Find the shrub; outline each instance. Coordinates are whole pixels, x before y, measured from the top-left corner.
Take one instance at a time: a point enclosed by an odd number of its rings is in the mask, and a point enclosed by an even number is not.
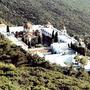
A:
[[[10,70],[11,71],[16,69],[14,65],[12,64],[6,64],[2,62],[0,62],[0,69],[5,71],[9,71]]]
[[[82,66],[80,67],[85,68],[83,67],[87,64],[88,60],[88,57],[84,56],[76,56],[74,59],[77,61],[75,62],[81,63]]]
[[[32,89],[34,90],[49,90],[49,89],[43,86],[37,86]]]

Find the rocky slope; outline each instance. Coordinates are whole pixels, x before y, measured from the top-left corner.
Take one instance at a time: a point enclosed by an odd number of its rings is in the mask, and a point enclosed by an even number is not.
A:
[[[83,0],[79,0],[79,2],[78,4],[78,0],[71,0],[73,1],[69,0],[0,0],[0,15],[1,21],[3,18],[3,21],[17,25],[22,25],[24,21],[31,21],[36,24],[41,24],[47,22],[45,21],[50,21],[54,26],[60,29],[61,27],[62,29],[62,23],[64,22],[67,27],[69,33],[72,34],[72,33],[75,34],[84,34],[86,31],[89,35],[90,31],[89,33],[90,25],[90,15],[88,10],[87,12],[87,7],[89,11],[89,6],[88,4],[89,0],[85,1],[86,4],[83,4],[85,3],[81,1]],[[74,2],[75,4],[72,3]],[[85,10],[82,9],[84,8]],[[80,8],[79,6],[80,4]]]

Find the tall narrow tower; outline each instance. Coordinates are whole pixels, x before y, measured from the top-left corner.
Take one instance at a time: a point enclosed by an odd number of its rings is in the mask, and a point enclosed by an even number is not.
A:
[[[46,26],[49,28],[52,28],[54,26],[49,22],[48,21]]]
[[[61,30],[62,34],[66,35],[67,33],[66,27],[64,25],[62,30],[61,28]]]
[[[67,31],[65,26],[63,26],[63,33],[66,34],[67,34]]]

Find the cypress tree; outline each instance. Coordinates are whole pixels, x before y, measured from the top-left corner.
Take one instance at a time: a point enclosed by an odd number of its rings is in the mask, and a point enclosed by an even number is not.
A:
[[[53,30],[51,39],[51,43],[55,42],[54,41],[54,30]]]
[[[54,42],[58,42],[58,33],[56,31],[54,38]]]
[[[9,26],[7,26],[7,32],[10,32]]]
[[[54,31],[53,29],[52,35],[52,39],[54,39]]]

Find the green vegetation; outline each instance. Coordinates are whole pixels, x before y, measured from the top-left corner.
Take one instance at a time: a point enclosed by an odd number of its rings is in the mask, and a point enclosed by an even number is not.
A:
[[[80,11],[84,11],[84,13],[89,13],[90,11],[90,1],[88,0],[71,0],[73,1],[69,0],[62,0],[63,2],[68,4],[68,5],[72,7],[72,9],[77,9],[78,10],[79,8]]]
[[[42,24],[47,22],[45,21],[50,21],[54,26],[60,29],[61,27],[62,29],[62,23],[64,22],[67,27],[68,32],[72,35],[73,34],[79,34],[84,35],[85,33],[90,34],[89,30],[90,28],[90,13],[89,15],[90,9],[90,5],[89,7],[90,1],[88,0],[71,0],[73,1],[69,0],[1,0],[0,3],[0,17],[2,22],[6,22],[5,21],[12,24],[17,25],[22,25],[24,21],[30,21],[34,23],[35,24]]]
[[[84,56],[78,56],[78,54],[75,58],[76,62],[80,63],[81,65],[80,64],[80,69],[83,70],[85,65],[88,63],[88,57]]]
[[[88,64],[87,63],[88,58],[83,56],[79,57],[78,55],[76,58],[78,63],[79,62],[84,65]]]
[[[73,67],[66,68],[62,68],[58,65],[54,64],[50,64],[50,63],[44,60],[44,58],[41,58],[36,55],[33,56],[21,49],[21,48],[14,45],[11,45],[9,41],[6,39],[5,39],[3,35],[0,35],[0,42],[3,42],[1,43],[0,44],[0,90],[90,90],[90,78],[89,74],[84,71],[75,71]],[[86,59],[85,57],[84,61]]]
[[[33,56],[21,49],[21,48],[14,45],[10,45],[10,41],[6,40],[3,35],[0,35],[0,90],[90,90],[90,78],[89,74],[82,70],[76,71],[72,66],[67,68],[62,68],[58,65],[54,64],[51,64],[43,59],[44,58],[39,58],[37,55]],[[83,1],[85,0],[79,0],[79,4],[77,0],[31,0],[0,0],[0,18],[1,22],[17,25],[22,25],[24,21],[31,21],[36,24],[40,24],[44,23],[48,20],[56,27],[60,29],[61,27],[62,29],[62,23],[64,22],[67,27],[68,31],[71,35],[78,34],[85,34],[85,32],[89,34],[90,34],[89,30],[90,28],[90,23],[89,4],[89,0]],[[84,65],[86,62],[86,58],[81,58],[77,57],[76,59],[81,63]],[[83,12],[83,8],[84,10],[86,12]],[[89,49],[89,44],[88,47]]]
[[[19,67],[15,69],[16,70],[12,72],[8,71],[6,72],[10,74],[14,73],[13,74],[13,76],[12,78],[9,74],[8,76],[4,74],[3,73],[0,77],[0,89],[3,90],[7,90],[5,89],[10,90],[59,90],[57,89],[62,90],[84,90],[82,89],[86,90],[90,90],[90,80],[89,76],[87,80],[85,76],[85,81],[82,77],[82,79],[78,79],[74,77],[68,76],[63,75],[61,72],[56,71],[47,69],[40,67]],[[0,74],[4,71],[2,69],[2,72],[0,70]]]
[[[0,23],[5,23],[11,25],[11,24],[16,25],[24,25],[22,24],[26,21],[30,21],[35,24],[46,24],[47,21],[50,21],[54,27],[58,28],[59,29],[63,28],[63,25],[64,23],[67,28],[68,32],[71,36],[77,35],[77,34],[81,36],[81,34],[84,39],[85,37],[85,43],[86,43],[88,48],[90,49],[89,45],[90,41],[90,35],[89,37],[90,31],[89,32],[90,28],[90,0],[0,0]],[[87,55],[89,55],[90,50],[88,50]],[[86,32],[86,37],[85,35]]]

